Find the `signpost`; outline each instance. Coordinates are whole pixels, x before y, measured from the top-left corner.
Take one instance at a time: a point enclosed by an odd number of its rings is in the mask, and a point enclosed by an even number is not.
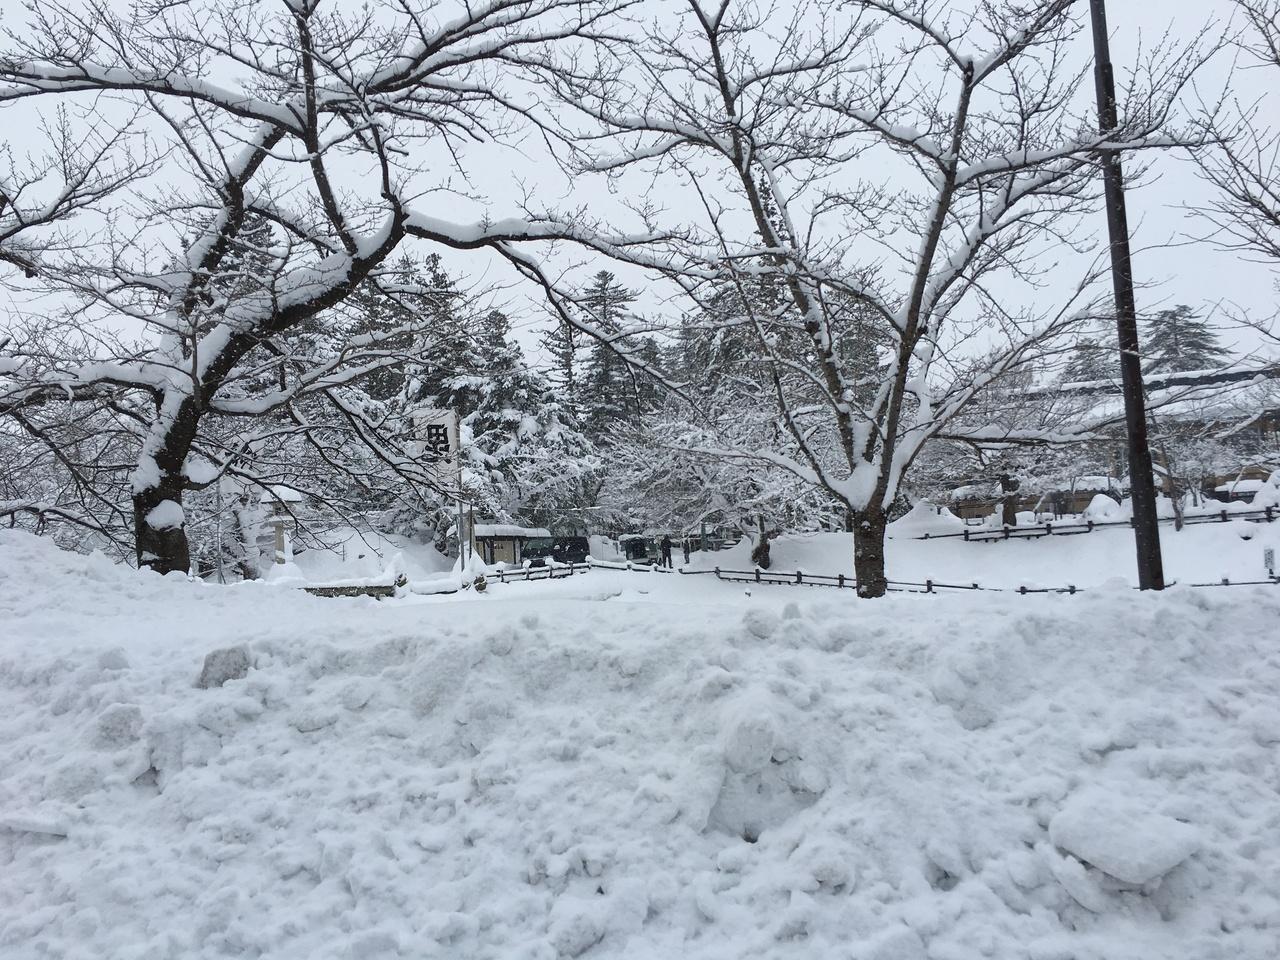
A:
[[[414,416],[417,454],[423,462],[423,467],[439,490],[453,492],[456,500],[460,571],[465,571],[467,562],[467,545],[470,538],[466,519],[460,450],[459,420],[455,411],[439,409],[423,410]]]

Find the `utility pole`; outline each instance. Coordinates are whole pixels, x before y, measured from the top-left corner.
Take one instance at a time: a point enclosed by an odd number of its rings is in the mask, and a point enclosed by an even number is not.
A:
[[[1120,153],[1115,150],[1103,150],[1098,152],[1103,171],[1123,393],[1126,419],[1130,484],[1140,589],[1164,589],[1164,584],[1152,460],[1149,446],[1127,220]],[[1089,0],[1095,55],[1095,79],[1100,131],[1105,134],[1115,131],[1117,124],[1114,80],[1110,59],[1104,0]]]

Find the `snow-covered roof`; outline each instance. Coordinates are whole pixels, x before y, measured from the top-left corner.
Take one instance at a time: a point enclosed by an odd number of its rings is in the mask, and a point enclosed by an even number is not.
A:
[[[473,533],[476,538],[547,538],[551,536],[549,530],[542,528],[534,528],[508,524],[495,524],[479,523],[474,525]]]
[[[286,485],[274,485],[266,488],[261,497],[261,502],[276,502],[297,503],[305,501],[305,495],[299,491]]]
[[[1243,493],[1256,492],[1267,485],[1267,481],[1259,479],[1239,479],[1234,481],[1218,485],[1214,492],[1231,493]]]
[[[999,493],[992,484],[968,484],[953,489],[949,495],[951,499],[956,501],[965,500],[976,500],[987,499],[995,496]]]
[[[1119,479],[1108,476],[1095,475],[1091,476],[1087,475],[1072,478],[1070,482],[1071,488],[1078,492],[1094,490],[1103,491],[1116,488],[1122,485]]]

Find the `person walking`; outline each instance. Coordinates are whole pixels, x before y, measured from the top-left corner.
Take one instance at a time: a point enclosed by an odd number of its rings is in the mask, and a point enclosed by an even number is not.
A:
[[[661,555],[661,566],[668,568],[673,568],[672,555],[672,542],[669,535],[664,535],[660,543]]]
[[[685,565],[688,565],[690,561],[691,545],[690,538],[685,537],[682,542],[683,561]]]

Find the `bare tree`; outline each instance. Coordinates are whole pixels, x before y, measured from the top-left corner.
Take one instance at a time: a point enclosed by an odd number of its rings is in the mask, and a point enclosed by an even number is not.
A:
[[[1229,111],[1216,104],[1204,120],[1208,139],[1213,140],[1213,147],[1195,153],[1202,175],[1217,190],[1214,199],[1201,211],[1215,227],[1217,239],[1227,247],[1274,264],[1280,263],[1280,127],[1270,121],[1273,93],[1250,103],[1233,102]],[[1246,23],[1238,45],[1251,66],[1269,74],[1273,84],[1280,80],[1280,3],[1275,0],[1234,0]]]
[[[137,561],[163,572],[188,569],[190,556],[181,507],[184,492],[212,482],[279,429],[314,439],[325,426],[306,417],[304,399],[317,398],[383,464],[423,483],[430,479],[349,390],[362,376],[405,360],[401,342],[430,332],[409,327],[315,344],[335,332],[334,311],[363,283],[391,296],[411,294],[383,276],[388,259],[412,237],[448,248],[490,251],[557,297],[529,244],[567,238],[613,255],[627,246],[594,236],[581,216],[524,215],[462,224],[447,219],[452,175],[465,182],[464,154],[470,145],[531,132],[550,139],[556,132],[539,114],[537,89],[553,78],[587,77],[576,55],[607,40],[602,23],[623,3],[606,0],[487,0],[478,4],[403,0],[373,9],[324,0],[142,2],[122,17],[104,0],[29,2],[30,27],[10,34],[0,61],[0,102],[75,103],[85,96],[106,97],[144,111],[167,157],[97,229],[94,245],[62,256],[56,275],[82,306],[69,320],[85,328],[132,323],[149,331],[139,345],[102,336],[91,359],[16,341],[0,361],[0,413],[15,415],[47,404],[108,404],[136,428],[140,452],[130,480]],[[276,412],[290,423],[220,435],[208,429],[209,418],[241,418],[250,424]],[[72,127],[76,137],[93,133],[82,115]]]
[[[78,213],[98,205],[149,168],[146,145],[133,135],[128,117],[110,130],[87,133],[80,127],[85,115],[63,109],[40,122],[36,137],[48,146],[37,156],[15,157],[11,145],[0,147],[0,243],[0,263],[17,269],[28,279],[39,276],[43,261],[66,251],[69,240],[58,229]]]
[[[863,597],[886,592],[884,542],[887,512],[919,450],[995,382],[1058,347],[1055,339],[1096,306],[1088,242],[1075,230],[1096,199],[1095,160],[1099,150],[1158,148],[1177,142],[1167,131],[1171,104],[1198,60],[1186,51],[1164,50],[1144,61],[1124,95],[1119,128],[1099,134],[1083,98],[1088,64],[1075,46],[1080,29],[1071,0],[983,1],[963,13],[926,0],[853,0],[838,6],[799,3],[790,19],[746,0],[690,0],[678,26],[652,29],[635,62],[614,84],[575,84],[565,91],[610,133],[593,166],[621,177],[637,169],[681,177],[703,213],[670,248],[672,278],[703,305],[726,284],[739,290],[742,313],[728,321],[707,323],[706,336],[743,335],[780,439],[764,447],[725,443],[702,452],[780,467],[827,491],[855,516],[855,567]],[[1086,262],[1073,279],[1059,275],[1074,258]]]

